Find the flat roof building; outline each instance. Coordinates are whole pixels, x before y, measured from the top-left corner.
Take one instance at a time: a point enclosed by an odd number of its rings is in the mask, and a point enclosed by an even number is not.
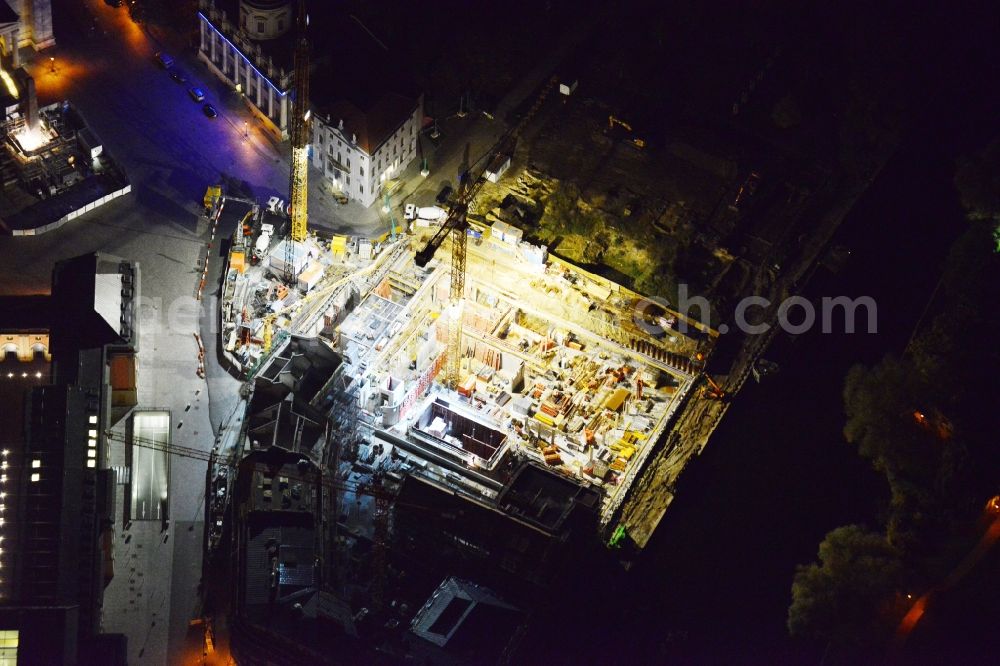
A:
[[[43,326],[51,337],[51,349],[37,350],[39,354],[52,353],[51,384],[33,388],[23,399],[23,411],[3,424],[7,433],[0,456],[0,537],[4,538],[0,559],[0,632],[15,632],[14,641],[20,663],[124,663],[124,637],[100,634],[104,589],[114,575],[112,550],[115,509],[115,474],[107,465],[108,443],[105,433],[134,408],[135,363],[139,266],[109,255],[91,254],[60,262],[54,268],[51,297],[27,297],[19,308],[17,296],[4,299],[11,306],[0,325],[0,331],[18,330],[17,314],[36,334]]]

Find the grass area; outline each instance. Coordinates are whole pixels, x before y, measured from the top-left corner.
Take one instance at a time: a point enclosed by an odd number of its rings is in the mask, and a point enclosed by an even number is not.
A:
[[[689,208],[682,202],[665,203],[658,207],[648,206],[648,198],[622,186],[603,189],[591,197],[584,196],[574,182],[558,180],[533,169],[515,167],[515,175],[509,175],[498,185],[487,184],[477,199],[476,215],[487,224],[498,218],[513,222],[524,229],[526,239],[546,245],[558,255],[641,293],[674,301],[679,281],[691,282],[695,292],[702,277],[698,272],[707,267],[710,273],[719,266],[695,241]],[[508,195],[512,195],[535,215],[535,224],[520,224],[498,208]],[[684,266],[694,277],[677,278],[677,266]]]

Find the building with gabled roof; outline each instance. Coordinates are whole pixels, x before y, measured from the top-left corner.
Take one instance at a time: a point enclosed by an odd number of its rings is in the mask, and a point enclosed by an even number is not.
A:
[[[423,96],[400,71],[399,62],[390,62],[391,46],[378,38],[376,32],[332,3],[311,3],[308,8],[312,34],[332,35],[333,39],[312,39],[310,90],[312,142],[311,161],[334,189],[368,207],[379,198],[385,185],[397,177],[417,155],[416,139],[423,122]],[[215,75],[241,93],[264,129],[280,140],[288,139],[291,109],[294,3],[288,0],[201,0],[199,13],[200,37],[199,57]],[[363,68],[347,64],[364,62]]]

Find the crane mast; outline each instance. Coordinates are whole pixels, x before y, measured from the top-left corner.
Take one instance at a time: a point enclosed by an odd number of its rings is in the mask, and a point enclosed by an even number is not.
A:
[[[451,207],[446,220],[424,248],[415,253],[415,263],[422,268],[432,259],[437,250],[450,234],[452,243],[448,343],[446,369],[446,385],[453,390],[457,389],[460,379],[461,360],[462,318],[466,272],[467,246],[467,215],[469,206],[485,182],[483,170],[495,156],[505,154],[513,155],[518,136],[527,123],[537,112],[545,98],[558,81],[553,76],[540,90],[532,105],[518,121],[516,125],[503,135],[483,157],[470,167],[462,179],[455,202]],[[470,174],[479,165],[477,176],[473,179]]]
[[[449,388],[457,390],[460,379],[461,357],[461,341],[467,253],[467,223],[466,218],[468,203],[474,194],[465,199],[459,206],[461,218],[453,230],[452,241],[450,298],[452,311],[448,324],[449,330],[446,382]]]
[[[292,155],[290,179],[290,197],[291,237],[287,247],[294,260],[293,243],[301,242],[306,238],[307,228],[308,168],[309,120],[309,42],[307,34],[308,18],[305,8],[305,0],[299,0],[297,11],[296,44],[294,54],[294,96],[292,101],[291,136]],[[291,273],[293,269],[289,264],[285,269]]]

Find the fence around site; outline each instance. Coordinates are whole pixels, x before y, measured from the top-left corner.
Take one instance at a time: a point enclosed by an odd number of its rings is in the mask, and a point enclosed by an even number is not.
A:
[[[78,209],[73,211],[50,223],[33,228],[27,229],[15,229],[11,230],[12,236],[25,236],[40,235],[57,229],[61,227],[67,222],[95,209],[119,197],[131,192],[131,185],[127,184],[125,187],[106,195]]]

